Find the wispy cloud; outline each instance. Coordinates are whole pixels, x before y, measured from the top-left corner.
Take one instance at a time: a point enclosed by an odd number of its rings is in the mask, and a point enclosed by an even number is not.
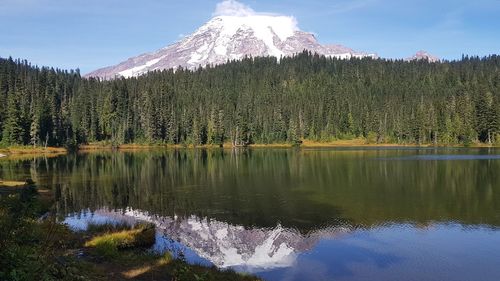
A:
[[[213,16],[248,16],[255,15],[256,13],[252,8],[247,5],[244,4],[234,0],[228,0],[220,2],[216,6],[216,8],[213,14]]]
[[[259,15],[270,16],[276,16],[285,17],[289,19],[291,24],[293,25],[293,29],[298,29],[298,23],[295,17],[291,16],[286,16],[282,14],[265,12],[258,12],[253,9],[249,6],[235,0],[224,0],[216,5],[215,11],[213,12],[212,16],[230,16],[243,17]]]
[[[251,8],[250,6],[238,1],[234,0],[225,0],[221,2],[219,2],[216,6],[215,10],[212,14],[212,16],[239,16],[239,17],[259,15],[280,16],[285,16],[279,13],[263,12],[258,12]]]

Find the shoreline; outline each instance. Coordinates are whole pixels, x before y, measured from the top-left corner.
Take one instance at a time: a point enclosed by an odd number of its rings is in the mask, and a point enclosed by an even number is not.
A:
[[[6,228],[4,238],[7,246],[1,251],[6,251],[14,257],[10,266],[2,269],[2,276],[16,276],[17,272],[22,272],[25,280],[32,280],[42,274],[39,269],[44,268],[43,275],[58,280],[109,280],[114,281],[129,280],[185,280],[258,281],[262,279],[252,275],[214,267],[187,263],[183,258],[174,257],[172,252],[156,253],[149,250],[156,241],[156,226],[146,222],[138,222],[132,225],[125,222],[88,224],[85,230],[75,230],[57,220],[57,214],[54,207],[56,202],[54,189],[39,189],[33,181],[24,182],[6,181],[0,183],[17,189],[0,198],[3,199],[0,205],[0,221]],[[27,211],[12,207],[21,204]],[[29,239],[30,243],[25,243],[25,239]],[[198,279],[202,275],[207,279]]]
[[[43,157],[49,158],[67,154],[67,149],[62,147],[36,147],[28,146],[24,147],[18,146],[14,146],[12,147],[6,147],[0,149],[0,159],[13,160],[22,160]]]
[[[289,143],[251,144],[247,146],[239,146],[233,147],[231,143],[224,143],[223,146],[206,144],[208,145],[203,145],[159,144],[126,144],[115,146],[104,144],[98,144],[79,145],[78,152],[100,151],[105,150],[130,151],[144,150],[167,149],[223,149],[246,148],[260,148],[264,149],[269,148],[347,148],[378,148],[396,147],[409,148],[500,148],[500,145],[491,145],[480,143],[475,143],[470,145],[456,144],[436,144],[398,143],[367,143],[365,139],[357,138],[359,139],[345,140],[339,140],[324,142],[305,140],[300,144],[296,145]]]
[[[482,143],[474,143],[470,145],[456,144],[421,144],[381,143],[367,143],[365,139],[358,138],[350,140],[339,140],[324,142],[305,140],[297,146],[290,143],[252,144],[245,146],[241,146],[233,147],[231,143],[225,143],[222,147],[218,145],[183,145],[177,144],[173,145],[169,144],[125,144],[114,146],[110,144],[96,143],[92,143],[78,146],[77,152],[82,153],[86,153],[102,151],[117,151],[128,152],[154,150],[173,149],[233,149],[238,148],[261,149],[277,149],[281,148],[285,149],[294,148],[300,149],[305,148],[392,148],[500,148],[500,145],[490,145]],[[0,158],[10,159],[38,157],[39,156],[54,157],[67,154],[68,150],[63,147],[42,147],[20,146],[0,148]]]
[[[56,154],[67,153],[67,149],[63,147],[43,147],[23,146],[8,146],[10,147],[0,148],[0,157],[8,157],[9,155],[32,154]]]

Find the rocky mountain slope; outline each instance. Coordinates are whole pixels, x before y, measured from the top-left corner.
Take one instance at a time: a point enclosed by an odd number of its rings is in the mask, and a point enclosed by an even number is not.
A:
[[[430,62],[439,62],[440,60],[440,58],[435,56],[431,54],[426,51],[420,50],[422,51],[419,51],[414,55],[413,56],[406,59],[406,61],[421,60],[426,60]]]
[[[278,15],[268,15],[252,13],[237,14],[216,16],[193,33],[176,43],[151,53],[142,54],[115,65],[96,70],[86,75],[86,77],[99,77],[105,79],[112,79],[118,77],[133,77],[142,75],[150,71],[181,67],[191,69],[195,69],[201,66],[222,64],[230,60],[238,60],[245,57],[272,56],[279,58],[283,56],[289,56],[306,50],[326,56],[347,59],[354,57],[374,57],[378,56],[373,53],[358,52],[341,45],[321,45],[312,33],[301,31],[293,17]]]

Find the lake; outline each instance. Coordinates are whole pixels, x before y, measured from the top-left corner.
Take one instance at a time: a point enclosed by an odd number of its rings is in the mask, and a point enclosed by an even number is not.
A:
[[[333,149],[310,149],[172,150],[133,152],[93,152],[56,157],[19,160],[0,160],[0,178],[17,179],[32,178],[41,187],[51,188],[55,191],[60,219],[75,229],[84,228],[89,221],[146,220],[155,223],[158,230],[155,251],[169,250],[191,262],[249,272],[270,280],[500,280],[500,150],[455,148],[337,148]]]

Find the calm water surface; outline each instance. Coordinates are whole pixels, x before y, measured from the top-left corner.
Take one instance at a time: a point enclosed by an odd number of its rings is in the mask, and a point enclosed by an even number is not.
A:
[[[386,148],[374,149],[190,150],[153,151],[128,153],[118,152],[77,154],[48,159],[0,160],[0,178],[19,179],[31,177],[41,186],[55,189],[60,218],[76,229],[83,229],[88,222],[148,220],[156,224],[158,230],[155,251],[168,250],[183,254],[188,261],[253,273],[269,280],[500,280],[500,149],[415,149]]]

